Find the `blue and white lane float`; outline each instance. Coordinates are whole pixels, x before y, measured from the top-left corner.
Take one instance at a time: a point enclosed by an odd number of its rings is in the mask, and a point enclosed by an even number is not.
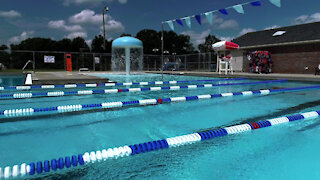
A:
[[[31,93],[16,93],[4,94],[0,94],[0,98],[8,99],[12,98],[16,99],[20,99],[36,97],[55,97],[60,96],[81,95],[102,94],[118,93],[125,92],[132,92],[151,91],[172,90],[190,89],[205,88],[209,88],[221,86],[225,86],[244,85],[252,85],[261,84],[276,83],[285,82],[288,80],[271,80],[269,81],[245,82],[241,83],[236,83],[214,84],[208,84],[196,85],[174,86],[157,87],[141,88],[135,88],[113,89],[91,90],[68,91],[67,92],[61,91],[48,92]]]
[[[207,82],[226,81],[231,81],[244,80],[248,78],[243,77],[245,78],[234,78],[214,79],[198,80],[194,80],[184,81],[186,80],[180,81],[165,81],[145,82],[133,82],[113,83],[102,83],[82,84],[75,84],[55,85],[43,85],[23,86],[10,86],[0,87],[0,91],[9,90],[21,90],[40,89],[47,89],[64,88],[68,89],[69,88],[87,88],[104,87],[123,86],[142,85],[140,86],[149,85],[154,85],[173,84],[180,84],[184,83],[184,84],[188,83],[201,82]]]
[[[248,96],[256,94],[265,95],[272,93],[287,92],[293,91],[306,90],[319,89],[320,85],[315,86],[311,86],[292,88],[272,89],[268,89],[251,91],[235,92],[216,94],[212,94],[192,96],[172,97],[168,98],[150,99],[139,100],[127,101],[109,102],[93,104],[81,104],[65,105],[49,107],[41,108],[34,108],[12,109],[2,110],[0,115],[7,117],[29,116],[36,113],[49,112],[55,112],[62,113],[67,112],[82,111],[96,109],[110,109],[126,107],[135,106],[157,105],[158,104],[176,102],[182,102],[195,100],[208,99],[218,98],[223,97],[244,96]]]
[[[23,163],[19,165],[9,166],[0,169],[0,178],[23,177],[27,176],[31,177],[35,175],[42,175],[50,172],[54,172],[60,169],[82,166],[91,163],[105,161],[111,159],[117,159],[122,157],[135,155],[167,148],[172,148],[212,139],[218,137],[229,135],[236,134],[271,126],[298,120],[307,119],[313,119],[320,116],[320,111],[312,111],[309,112],[276,118],[263,121],[259,121],[252,123],[243,124],[231,126],[219,129],[211,130],[169,138],[137,144],[132,145],[128,145],[106,149],[88,152],[81,154],[63,157],[56,159],[34,162],[28,163],[30,164]]]

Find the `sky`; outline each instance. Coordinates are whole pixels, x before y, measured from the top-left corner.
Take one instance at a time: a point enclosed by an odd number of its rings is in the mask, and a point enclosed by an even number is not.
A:
[[[0,0],[0,44],[16,44],[30,37],[37,37],[50,38],[56,40],[60,40],[64,38],[73,38],[80,36],[84,38],[89,45],[95,35],[103,34],[102,21],[102,11],[104,6],[109,6],[109,11],[105,14],[106,24],[106,38],[110,40],[118,37],[123,33],[128,33],[134,36],[142,29],[148,29],[161,30],[161,22],[228,7],[241,3],[248,2],[248,0]],[[287,26],[304,23],[320,21],[320,1],[316,0],[281,0],[281,8],[276,7],[267,0],[260,0],[263,6],[255,7],[248,5],[244,6],[245,14],[240,14],[232,9],[228,10],[228,15],[224,15],[220,13],[213,13],[213,25],[209,24],[205,16],[201,16],[203,22],[201,26],[193,19],[191,21],[192,27],[188,28],[184,22],[183,28],[174,22],[176,34],[190,34],[192,43],[196,46],[200,43],[204,42],[206,36],[210,34],[214,35],[223,40],[230,40],[248,32],[264,30],[264,29]],[[170,30],[168,25],[164,23],[164,30]]]

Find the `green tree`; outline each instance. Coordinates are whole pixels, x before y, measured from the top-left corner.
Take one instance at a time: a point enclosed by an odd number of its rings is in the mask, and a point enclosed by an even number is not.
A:
[[[139,31],[135,37],[143,42],[144,54],[154,54],[153,49],[156,49],[161,50],[161,36],[157,31],[149,29],[146,29]]]
[[[1,45],[0,48],[0,63],[1,63],[7,67],[9,66],[10,58],[10,54],[4,50],[8,50],[8,46],[6,45]]]
[[[123,33],[119,36],[121,37],[128,36],[132,36],[132,35],[127,33]]]
[[[205,42],[203,44],[199,44],[198,47],[199,51],[202,52],[213,52],[215,51],[211,48],[212,44],[213,44],[220,41],[221,40],[217,38],[217,37],[213,35],[209,35],[205,38]]]
[[[84,51],[88,51],[89,49],[89,47],[85,41],[82,37],[77,37],[73,39],[71,43],[71,48],[72,52],[80,52],[81,49],[84,53]]]
[[[69,53],[72,49],[72,41],[69,39],[65,38],[59,41],[55,42],[53,50],[54,49],[56,51],[61,51],[68,52],[69,50]]]
[[[95,37],[92,42],[91,47],[92,52],[104,52],[103,41],[104,41],[103,36],[99,35],[100,36],[95,36]]]

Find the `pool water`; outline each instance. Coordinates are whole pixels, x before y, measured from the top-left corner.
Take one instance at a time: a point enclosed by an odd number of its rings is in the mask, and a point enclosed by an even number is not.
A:
[[[22,75],[0,75],[0,86],[14,86],[23,85],[24,83],[24,79],[26,78]]]
[[[40,116],[35,116],[20,118],[2,118],[0,129],[0,167],[47,160],[87,152],[140,143],[172,137],[232,125],[258,121],[296,113],[320,110],[320,90],[309,90],[266,95],[240,96],[146,106],[132,107],[102,111],[96,110],[74,113],[44,113]],[[80,168],[60,171],[45,177],[51,179],[187,179],[276,179],[315,179],[320,178],[320,157],[316,155],[320,148],[319,134],[320,126],[320,118],[311,120],[303,120],[234,135],[230,135],[176,148],[161,150],[87,165]],[[55,106],[65,104],[86,104],[117,101],[122,101],[197,95],[252,90],[295,87],[314,85],[313,83],[293,82],[236,86],[225,86],[210,88],[201,88],[193,90],[131,92],[112,94],[103,94],[78,96],[49,97],[26,99],[0,100],[0,110],[13,108],[40,107]],[[161,81],[161,75],[136,75],[128,79],[121,75],[102,75],[118,82]],[[214,79],[209,77],[179,76],[165,75],[163,80],[181,80]],[[235,82],[249,82],[260,81],[247,79]],[[220,83],[232,83],[224,81]]]

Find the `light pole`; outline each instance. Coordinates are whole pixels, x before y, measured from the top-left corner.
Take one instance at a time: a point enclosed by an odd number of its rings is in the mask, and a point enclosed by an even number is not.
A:
[[[176,53],[172,53],[172,54],[174,58],[174,63],[175,61],[175,57]]]
[[[106,41],[105,43],[106,39],[106,35],[105,24],[105,18],[104,15],[106,10],[106,12],[110,9],[106,6],[105,6],[102,12],[103,16],[103,25],[104,35],[104,39],[103,43],[104,47],[103,47],[105,51],[106,49]]]

